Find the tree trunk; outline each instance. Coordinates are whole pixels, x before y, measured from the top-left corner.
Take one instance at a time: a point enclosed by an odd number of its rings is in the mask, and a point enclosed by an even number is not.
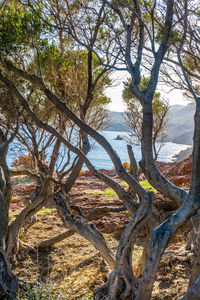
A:
[[[67,197],[65,197],[63,193],[61,191],[54,194],[54,199],[56,203],[59,214],[61,217],[65,225],[72,230],[74,230],[79,234],[90,242],[91,242],[94,247],[98,250],[110,268],[110,269],[114,269],[115,263],[114,255],[111,250],[107,245],[105,240],[103,236],[97,229],[94,224],[87,222],[86,220],[79,216],[74,216],[71,211],[70,205],[68,201]]]
[[[10,175],[6,160],[7,152],[8,152],[9,142],[0,129],[0,146],[1,144],[0,151],[0,165],[2,169],[4,178],[5,185],[4,188],[4,199],[9,211],[9,207],[12,195],[12,191]]]
[[[6,203],[4,199],[4,192],[5,182],[3,174],[3,171],[1,167],[0,168],[0,247],[4,247],[5,245],[5,240],[7,235],[8,227],[8,209]]]
[[[142,136],[141,145],[142,155],[142,159],[140,165],[147,179],[150,183],[153,186],[163,195],[168,198],[174,201],[180,206],[187,197],[187,192],[177,187],[167,180],[159,171],[155,165],[153,157],[152,144],[152,125],[153,119],[152,106],[151,102],[145,102],[143,106],[143,117]]]
[[[139,181],[138,170],[137,162],[135,158],[134,153],[132,149],[131,145],[127,145],[127,149],[129,157],[130,163],[130,173],[133,177],[134,178],[138,181]]]
[[[196,110],[195,117],[194,142],[193,153],[192,172],[192,176],[190,190],[188,195],[186,199],[183,204],[178,211],[169,218],[162,224],[152,232],[150,253],[148,261],[146,265],[145,271],[141,281],[138,293],[136,299],[141,300],[145,299],[146,300],[150,299],[152,290],[160,260],[170,240],[178,229],[188,221],[191,217],[195,215],[200,207],[200,201],[199,203],[200,195],[200,105],[197,105]]]
[[[72,171],[69,177],[66,181],[64,185],[64,189],[66,194],[68,194],[72,188],[79,175],[84,162],[81,158],[79,158],[72,170]],[[90,150],[90,145],[88,137],[84,132],[82,135],[83,145],[82,153],[83,152],[86,156]]]
[[[190,257],[191,263],[191,275],[189,285],[188,287],[190,287],[194,282],[200,273],[200,224],[198,218],[199,217],[194,217],[192,221],[193,225],[192,237],[191,246],[192,256]]]
[[[16,297],[17,285],[17,280],[16,276],[12,273],[6,253],[2,247],[0,247],[0,299],[8,299],[12,300],[18,298]]]
[[[145,299],[146,300],[150,299],[156,275],[161,258],[170,240],[178,229],[187,222],[190,218],[192,216],[196,213],[197,207],[190,205],[190,198],[188,201],[182,205],[182,207],[173,215],[152,232],[151,239],[151,244],[149,258],[145,268],[145,271],[141,280],[139,290],[136,299],[141,300]]]
[[[193,200],[195,205],[196,204],[200,207],[199,203],[200,195],[200,100],[199,98],[196,108],[196,112],[194,117],[195,123],[194,136],[193,141],[194,139],[194,144],[192,156],[193,159],[192,164],[192,172],[191,185],[190,190],[194,200]],[[193,254],[191,258],[192,266],[191,276],[189,286],[195,281],[197,277],[200,272],[200,229],[199,210],[198,213],[192,220],[193,227],[193,231],[192,250],[192,254]]]
[[[23,209],[17,217],[11,224],[9,227],[9,231],[7,243],[7,253],[9,257],[14,258],[18,250],[19,246],[19,242],[18,238],[19,232],[22,226],[27,223],[28,220],[38,211],[42,208],[48,199],[49,194],[52,192],[52,188],[50,179],[45,179],[41,184],[39,191],[35,192],[34,196],[31,202],[27,207]]]
[[[154,139],[152,144],[153,146],[154,160],[155,161],[157,161],[158,155],[157,151],[156,150],[156,142]]]
[[[15,299],[16,297],[17,283],[17,279],[13,273],[12,272],[10,268],[9,262],[5,251],[5,241],[7,236],[8,224],[8,208],[6,202],[4,198],[4,193],[6,185],[5,179],[4,177],[3,170],[0,166],[0,299]]]
[[[195,281],[190,287],[187,292],[185,296],[181,299],[179,300],[200,300],[200,272],[199,274]]]
[[[138,279],[134,276],[132,268],[132,253],[134,244],[137,237],[138,231],[145,225],[149,218],[151,214],[152,210],[152,194],[148,193],[142,200],[142,203],[137,211],[131,220],[126,227],[119,244],[118,249],[116,256],[116,264],[115,268],[111,273],[107,282],[102,286],[96,289],[95,294],[95,299],[98,300],[104,299],[107,300],[117,300],[134,299],[135,293],[137,289],[138,285]]]

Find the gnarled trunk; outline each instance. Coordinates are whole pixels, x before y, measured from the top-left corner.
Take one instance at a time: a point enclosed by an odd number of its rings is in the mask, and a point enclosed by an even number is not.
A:
[[[118,249],[116,256],[116,264],[115,268],[111,273],[107,282],[103,286],[96,289],[95,294],[95,300],[105,299],[110,300],[134,299],[135,293],[138,287],[138,279],[134,276],[132,268],[132,253],[135,241],[137,237],[138,232],[146,223],[151,215],[152,207],[152,196],[149,192],[142,200],[142,203],[137,211],[131,220],[126,227],[119,244]]]
[[[49,194],[52,192],[52,188],[50,179],[46,179],[42,184],[42,185],[37,192],[34,192],[34,196],[32,200],[28,206],[22,210],[15,220],[13,221],[9,227],[9,230],[7,244],[7,253],[9,257],[15,258],[15,256],[18,250],[19,246],[19,242],[18,238],[19,232],[22,226],[27,223],[28,220],[38,211],[42,208],[48,199]]]
[[[79,175],[84,162],[81,158],[79,158],[72,170],[71,175],[70,173],[69,177],[64,184],[64,187],[63,185],[66,194],[70,192],[73,186]],[[85,133],[82,133],[83,147],[82,151],[86,156],[90,150],[90,145],[88,137]]]
[[[8,225],[8,207],[4,198],[4,193],[6,185],[3,169],[0,166],[0,298],[3,299],[15,299],[16,297],[17,285],[17,279],[10,269],[9,261],[6,254],[5,249],[5,243],[7,235]]]
[[[56,203],[58,211],[62,219],[64,224],[69,228],[74,230],[83,237],[92,243],[92,244],[100,253],[110,268],[110,269],[114,269],[115,263],[114,255],[109,247],[108,247],[106,242],[102,234],[97,229],[94,224],[87,222],[86,220],[79,216],[75,216],[72,214],[69,202],[66,196],[60,191],[60,192],[55,193],[53,197]]]
[[[156,188],[160,193],[174,201],[179,205],[185,200],[187,196],[187,192],[177,187],[167,180],[159,171],[154,163],[152,147],[152,124],[153,120],[152,105],[151,101],[149,101],[144,103],[143,108],[143,115],[142,138],[141,144],[142,152],[142,159],[140,163],[142,170],[150,184]]]
[[[161,258],[170,240],[178,229],[188,221],[191,217],[195,215],[200,207],[200,201],[199,203],[200,195],[200,106],[197,104],[195,116],[194,145],[193,152],[192,175],[191,185],[189,193],[186,199],[183,204],[178,211],[169,218],[162,224],[152,232],[151,241],[151,246],[149,258],[146,266],[144,274],[140,283],[139,291],[138,291],[136,299],[141,300],[145,299],[146,300],[150,299],[155,278]]]
[[[7,257],[7,255],[5,251],[1,246],[0,249],[0,299],[16,299],[17,283],[17,279],[15,275],[12,272],[10,268],[9,261]]]

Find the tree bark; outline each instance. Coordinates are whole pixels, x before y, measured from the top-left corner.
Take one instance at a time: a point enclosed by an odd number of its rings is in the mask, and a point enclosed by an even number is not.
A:
[[[146,300],[150,299],[152,291],[155,278],[161,258],[170,240],[178,229],[188,221],[196,212],[198,208],[194,205],[191,205],[191,199],[188,199],[177,212],[168,219],[153,231],[151,237],[151,244],[149,258],[147,263],[145,269],[143,276],[141,280],[139,290],[136,297],[137,300],[141,300],[145,299]]]
[[[79,175],[84,162],[83,159],[79,158],[72,170],[72,171],[69,176],[69,177],[66,181],[63,186],[66,194],[68,194],[72,188]],[[83,152],[86,156],[90,150],[90,145],[88,137],[84,132],[82,135],[83,145],[82,153]]]
[[[152,290],[160,260],[170,240],[178,229],[188,221],[191,217],[195,215],[200,207],[200,201],[199,203],[200,195],[200,103],[197,103],[195,116],[194,119],[195,123],[194,136],[193,159],[192,164],[192,176],[190,190],[186,200],[185,200],[183,204],[178,211],[169,218],[162,224],[152,232],[150,253],[148,261],[146,265],[145,271],[141,281],[138,293],[136,298],[137,300],[150,299]]]
[[[69,230],[65,232],[50,239],[45,240],[38,244],[38,248],[47,248],[52,246],[57,243],[58,243],[71,236],[76,233],[75,232],[74,230]]]
[[[4,181],[4,200],[6,204],[8,209],[9,209],[9,207],[12,195],[12,191],[10,175],[8,167],[6,161],[7,151],[8,153],[9,141],[0,129],[0,165],[2,169],[3,173]]]
[[[79,234],[90,242],[91,242],[94,247],[98,250],[110,268],[110,269],[114,269],[115,263],[114,255],[111,250],[107,245],[105,240],[103,236],[97,229],[94,224],[87,222],[86,220],[79,216],[74,216],[71,211],[70,205],[66,196],[61,192],[56,192],[53,197],[55,202],[57,206],[58,211],[65,225],[72,230],[74,230]]]
[[[192,255],[190,256],[191,266],[191,272],[190,279],[189,283],[188,288],[192,285],[200,273],[200,223],[198,219],[198,216],[196,216],[192,218],[192,223],[193,227],[192,232],[192,238],[190,247],[191,249]]]
[[[132,149],[132,146],[131,145],[127,145],[127,149],[129,157],[130,163],[130,173],[133,177],[134,178],[138,181],[139,181],[139,177],[138,172],[137,162],[135,158],[134,153]]]
[[[10,268],[9,262],[5,251],[1,246],[0,249],[0,299],[7,299],[12,300],[17,298],[16,291],[17,293],[17,278],[12,272]]]
[[[195,281],[190,287],[187,292],[185,296],[179,300],[200,300],[200,272],[199,274]]]
[[[159,171],[155,165],[153,157],[152,144],[152,127],[153,117],[152,106],[151,101],[144,103],[143,108],[143,115],[142,138],[141,144],[142,156],[142,160],[140,161],[140,165],[147,179],[153,187],[155,187],[161,194],[174,201],[180,206],[187,197],[187,192],[184,190],[177,187],[167,180]]]
[[[8,207],[6,202],[4,198],[4,192],[6,188],[6,184],[4,175],[3,170],[4,169],[0,167],[0,298],[3,299],[15,299],[16,297],[17,285],[17,279],[16,277],[12,272],[10,268],[9,262],[5,251],[5,243],[7,235],[8,227]]]
[[[11,224],[9,227],[9,231],[7,243],[7,253],[9,257],[15,258],[15,256],[18,250],[19,245],[18,244],[18,238],[19,232],[22,226],[38,211],[42,208],[48,199],[49,194],[52,192],[52,188],[50,179],[45,179],[41,184],[41,186],[37,192],[34,192],[34,196],[32,200],[28,206],[20,212],[20,213],[17,217]]]
[[[134,276],[132,268],[132,253],[134,244],[137,237],[138,232],[146,223],[151,215],[153,199],[152,198],[152,193],[148,193],[142,200],[142,202],[139,208],[126,227],[124,232],[120,240],[116,256],[116,264],[115,268],[111,273],[107,282],[102,286],[96,289],[95,294],[95,299],[98,300],[102,299],[109,300],[115,300],[134,299],[135,293],[137,289],[138,285],[138,279]]]

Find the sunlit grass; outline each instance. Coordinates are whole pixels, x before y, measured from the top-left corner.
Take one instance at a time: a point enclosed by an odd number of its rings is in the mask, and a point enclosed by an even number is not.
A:
[[[46,208],[44,209],[43,209],[37,212],[36,214],[39,215],[54,211],[56,211],[56,209],[54,208]]]
[[[139,182],[143,188],[149,191],[151,191],[155,193],[156,195],[157,191],[153,186],[152,188],[152,185],[146,180],[141,181]]]
[[[128,187],[128,184],[124,181],[120,182],[120,184],[124,187]]]
[[[45,214],[49,212],[56,211],[56,209],[54,208],[44,208],[46,209],[39,210],[36,214],[36,215],[40,215]],[[19,214],[21,212],[12,212],[10,213],[9,214],[9,219],[12,221],[14,221]]]
[[[106,189],[105,192],[107,198],[111,198],[117,196],[116,192],[112,189],[110,188],[108,189]]]
[[[62,299],[70,299],[69,291],[62,289],[54,291],[50,284],[46,284],[37,282],[35,283],[26,285],[25,290],[23,290],[19,289],[18,294],[19,299],[25,300],[26,299],[34,300],[37,299],[51,300]]]
[[[87,191],[87,195],[102,195],[105,193],[103,191],[97,190],[89,190],[91,191]]]
[[[95,189],[97,190],[91,190],[87,191],[87,195],[104,195],[108,198],[116,197],[117,195],[113,189],[109,188],[107,189],[106,189],[103,191]]]
[[[21,197],[21,195],[12,195],[12,200],[10,201],[15,202],[17,199],[18,201]]]

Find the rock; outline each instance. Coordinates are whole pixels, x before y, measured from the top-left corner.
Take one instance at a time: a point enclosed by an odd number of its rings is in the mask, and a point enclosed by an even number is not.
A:
[[[192,160],[192,155],[189,156],[189,157],[179,162],[168,163],[158,162],[156,164],[162,174],[166,177],[173,183],[178,186],[185,186],[189,185],[191,180]]]
[[[123,140],[123,139],[120,135],[116,135],[118,136],[113,140]]]

